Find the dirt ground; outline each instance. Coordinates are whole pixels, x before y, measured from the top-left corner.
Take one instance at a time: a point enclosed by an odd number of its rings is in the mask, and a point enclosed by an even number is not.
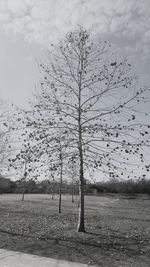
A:
[[[50,195],[25,195],[25,202],[21,202],[21,195],[0,195],[0,248],[8,249],[30,253],[43,256],[61,259],[107,267],[108,266],[131,267],[129,266],[140,267],[146,267],[150,266],[150,197],[146,196],[105,195],[98,196],[86,196],[85,203],[86,204],[85,215],[86,233],[77,233],[76,231],[78,214],[77,199],[75,199],[75,203],[71,203],[71,198],[68,196],[63,196],[62,207],[62,214],[58,214],[58,199],[56,195],[53,201]]]

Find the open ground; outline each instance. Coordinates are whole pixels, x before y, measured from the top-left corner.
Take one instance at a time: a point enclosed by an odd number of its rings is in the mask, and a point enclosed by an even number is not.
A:
[[[24,252],[42,256],[90,264],[97,266],[129,266],[141,267],[150,266],[150,197],[146,196],[137,196],[133,197],[118,195],[85,196],[85,211],[86,233],[77,233],[76,231],[78,212],[78,203],[77,198],[73,204],[70,196],[63,196],[62,207],[62,213],[58,215],[58,200],[56,196],[53,201],[50,195],[26,195],[23,203],[20,195],[13,194],[0,195],[0,248]]]

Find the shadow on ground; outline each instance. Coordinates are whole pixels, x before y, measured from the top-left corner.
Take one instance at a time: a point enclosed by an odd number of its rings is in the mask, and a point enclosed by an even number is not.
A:
[[[134,238],[131,239],[127,238],[126,239],[117,237],[113,235],[109,236],[103,235],[101,233],[89,232],[82,234],[82,239],[72,238],[71,239],[43,237],[35,238],[31,236],[22,235],[11,232],[0,230],[0,248],[12,250],[29,253],[37,255],[49,257],[71,261],[85,263],[90,265],[91,264],[98,266],[117,266],[118,262],[128,262],[129,265],[124,266],[130,266],[130,260],[132,262],[139,257],[144,257],[149,258],[149,252],[144,250],[144,246],[146,248],[149,243],[148,239],[140,242]],[[83,241],[83,235],[88,236],[88,240]],[[95,235],[99,237],[99,241],[94,239]],[[140,265],[143,266],[150,266],[148,265]],[[139,266],[137,265],[131,265],[132,266]],[[89,239],[91,240],[89,243]],[[89,237],[92,236],[92,238]]]

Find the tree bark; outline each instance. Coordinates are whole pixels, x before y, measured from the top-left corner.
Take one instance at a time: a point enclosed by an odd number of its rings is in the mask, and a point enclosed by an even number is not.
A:
[[[72,203],[74,203],[74,186],[73,179],[74,175],[73,173],[72,182]]]
[[[53,201],[54,199],[54,191],[52,189],[51,198]]]
[[[24,201],[25,191],[25,176],[23,179],[23,190],[22,197],[22,201]]]
[[[72,192],[72,203],[74,203],[74,196]]]
[[[24,201],[24,195],[25,193],[23,191],[22,197],[22,201]]]
[[[59,193],[59,213],[61,213],[61,186],[62,184],[60,180]]]
[[[60,177],[59,192],[59,213],[61,213],[61,203],[62,201],[61,202],[62,198],[62,183],[63,169],[63,164],[62,155],[62,151],[61,151],[60,152]],[[61,149],[60,147],[60,151]]]
[[[83,159],[82,142],[82,135],[81,118],[81,111],[82,113],[81,106],[81,75],[83,68],[83,61],[81,58],[81,71],[79,77],[79,101],[78,118],[78,123],[79,141],[78,147],[79,153],[80,166],[79,171],[79,200],[80,204],[79,209],[79,214],[77,230],[79,232],[85,232],[84,215],[84,178],[83,163]]]
[[[80,170],[79,187],[79,203],[80,201],[79,210],[79,216],[77,230],[79,232],[85,232],[84,215],[84,183],[83,166],[83,160],[82,149],[81,147],[80,156]]]
[[[22,201],[24,201],[25,189],[25,183],[27,175],[27,171],[26,173],[27,167],[27,162],[25,162],[24,170],[23,183],[23,188]]]

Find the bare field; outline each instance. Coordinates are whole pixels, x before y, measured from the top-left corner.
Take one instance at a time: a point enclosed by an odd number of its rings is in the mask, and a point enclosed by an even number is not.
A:
[[[63,259],[106,267],[109,266],[129,266],[140,267],[150,266],[150,200],[147,196],[141,197],[140,196],[133,198],[118,195],[86,196],[85,202],[86,206],[85,215],[86,233],[77,233],[76,230],[78,213],[77,202],[77,198],[73,204],[69,196],[63,196],[62,207],[62,214],[58,214],[58,200],[56,196],[52,201],[50,195],[25,195],[25,201],[21,202],[21,195],[0,195],[0,248],[10,249],[55,258]]]

